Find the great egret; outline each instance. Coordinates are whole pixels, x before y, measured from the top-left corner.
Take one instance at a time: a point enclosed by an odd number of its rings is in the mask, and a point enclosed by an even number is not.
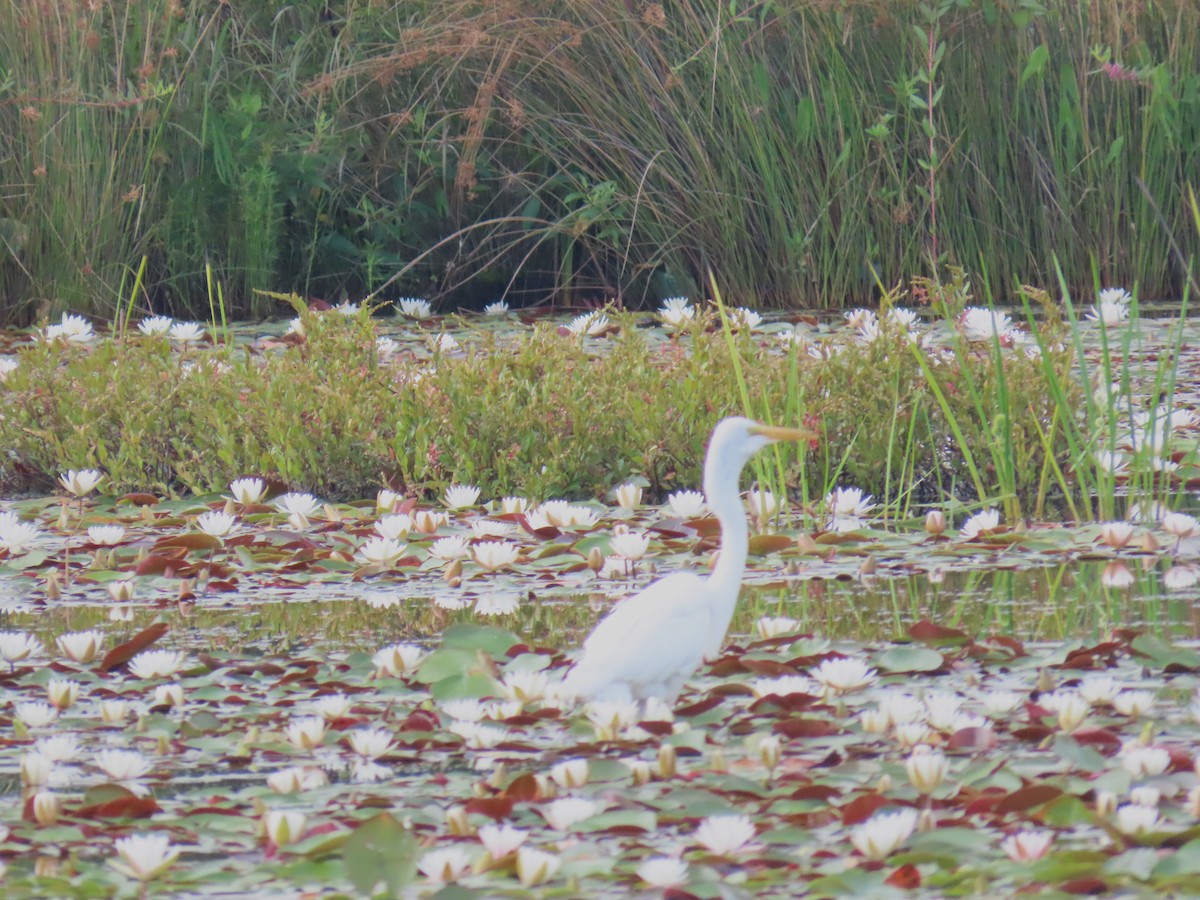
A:
[[[671,574],[621,602],[592,632],[584,643],[582,656],[563,681],[561,694],[582,699],[623,702],[657,697],[673,703],[687,678],[693,674],[705,658],[713,658],[719,652],[734,611],[748,554],[748,523],[738,490],[740,471],[756,452],[777,441],[811,439],[813,431],[764,425],[746,418],[734,417],[720,421],[710,437],[704,468],[703,486],[708,506],[722,527],[718,561],[707,579],[686,571]]]

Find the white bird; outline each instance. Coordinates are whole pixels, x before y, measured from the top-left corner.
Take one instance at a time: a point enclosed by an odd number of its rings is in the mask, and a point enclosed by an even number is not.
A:
[[[590,700],[626,703],[656,697],[673,703],[685,682],[707,658],[714,658],[720,650],[735,609],[748,553],[748,523],[737,485],[741,471],[755,453],[776,441],[812,439],[816,435],[809,430],[765,425],[738,416],[720,421],[711,435],[706,455],[703,483],[707,504],[722,528],[717,562],[707,579],[688,572],[673,573],[621,602],[592,632],[584,643],[582,655],[561,684],[560,695]]]

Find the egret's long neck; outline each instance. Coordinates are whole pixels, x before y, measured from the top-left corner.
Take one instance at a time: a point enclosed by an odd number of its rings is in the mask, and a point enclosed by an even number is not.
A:
[[[704,490],[709,507],[721,526],[720,550],[717,563],[708,579],[713,588],[712,596],[720,598],[719,613],[727,623],[735,608],[747,558],[748,525],[747,518],[738,490],[738,474],[731,479],[727,470],[728,463],[720,459],[721,454],[710,454],[706,462],[704,477]]]

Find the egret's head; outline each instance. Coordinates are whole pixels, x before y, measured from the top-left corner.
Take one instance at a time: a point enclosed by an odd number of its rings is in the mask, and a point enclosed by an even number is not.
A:
[[[770,444],[780,441],[812,440],[818,435],[807,429],[765,425],[744,417],[730,417],[719,422],[712,434],[709,445],[709,458],[717,457],[739,470],[756,453]]]

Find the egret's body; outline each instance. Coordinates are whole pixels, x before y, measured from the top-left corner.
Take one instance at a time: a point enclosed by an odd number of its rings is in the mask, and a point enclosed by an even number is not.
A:
[[[671,574],[621,602],[593,631],[584,643],[582,656],[563,682],[563,693],[583,699],[625,702],[657,697],[673,703],[684,683],[706,659],[718,654],[735,609],[748,552],[748,523],[737,485],[742,468],[755,453],[775,441],[804,439],[813,435],[803,430],[767,426],[742,418],[729,418],[718,423],[709,441],[704,470],[705,500],[721,526],[720,550],[715,568],[707,578],[684,572]]]

